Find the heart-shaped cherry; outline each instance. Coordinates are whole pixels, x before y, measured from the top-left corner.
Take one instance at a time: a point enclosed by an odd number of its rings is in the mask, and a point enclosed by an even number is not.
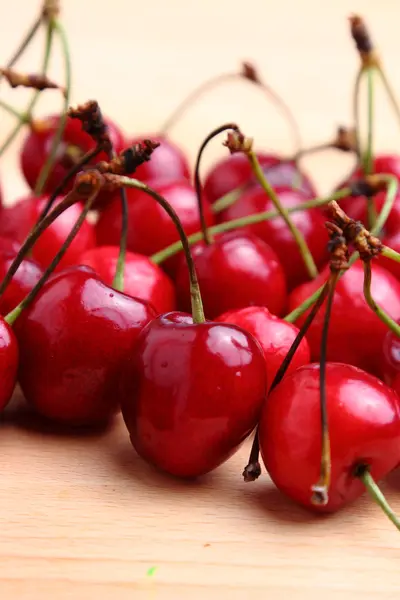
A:
[[[118,409],[120,400],[119,387],[119,374],[126,357],[135,343],[139,332],[156,314],[153,308],[147,303],[120,293],[104,284],[91,268],[83,266],[69,268],[52,276],[44,285],[30,306],[23,311],[15,323],[14,327],[20,347],[19,381],[27,401],[42,415],[53,420],[73,425],[96,425],[107,421]]]
[[[5,320],[0,317],[0,379],[1,383],[0,390],[0,411],[3,410],[11,398],[15,387],[17,375],[19,354],[17,341],[11,328]]]
[[[399,398],[395,392],[375,377],[353,366],[339,363],[326,363],[326,388],[331,454],[331,481],[328,493],[328,503],[324,505],[313,505],[311,489],[318,479],[321,453],[320,414],[320,384],[319,365],[315,364],[303,366],[285,377],[281,383],[273,390],[263,408],[259,429],[259,440],[262,457],[267,471],[279,489],[300,504],[321,512],[334,512],[359,497],[366,488],[357,476],[361,469],[368,469],[375,480],[380,480],[397,466],[400,460],[399,438],[400,434]]]
[[[252,334],[260,344],[264,352],[267,374],[267,383],[269,389],[274,379],[276,374],[299,332],[298,328],[273,314],[266,308],[262,306],[253,306],[237,310],[232,310],[218,317],[215,321],[227,323],[238,326]],[[303,338],[292,359],[286,371],[287,374],[310,362],[310,349],[306,338]]]
[[[191,249],[202,294],[203,305],[206,317],[212,319],[229,310],[254,305],[266,306],[272,313],[280,315],[285,311],[287,294],[285,275],[275,252],[261,240],[252,234],[234,231],[219,235],[210,245],[198,244]],[[179,308],[187,312],[190,311],[191,301],[187,266],[185,256],[181,255],[180,262],[175,279],[177,291]]]
[[[124,271],[124,293],[132,297],[139,298],[148,302],[155,308],[158,314],[171,311],[176,308],[176,296],[174,287],[172,282],[163,270],[146,256],[127,251],[125,256]],[[91,267],[106,284],[112,286],[116,270],[119,253],[119,248],[115,246],[103,246],[90,249],[81,255],[78,263]]]
[[[130,145],[134,145],[142,141],[143,138],[148,138],[160,144],[150,161],[144,163],[136,169],[134,177],[147,183],[151,183],[154,188],[154,182],[164,182],[177,181],[181,179],[190,180],[190,169],[188,161],[183,151],[164,135],[155,135],[136,137],[130,140]]]

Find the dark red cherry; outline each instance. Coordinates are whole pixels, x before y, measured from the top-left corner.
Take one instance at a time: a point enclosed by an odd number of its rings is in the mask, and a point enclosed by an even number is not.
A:
[[[204,191],[212,204],[217,200],[243,184],[251,181],[256,185],[248,158],[243,154],[233,154],[221,160],[214,165],[206,177],[204,185]],[[300,189],[308,198],[316,196],[315,188],[310,180],[305,174],[300,172],[293,161],[283,161],[281,157],[264,153],[258,153],[257,156],[270,184],[275,187],[285,186]]]
[[[387,331],[386,325],[381,321],[367,304],[363,292],[364,272],[362,264],[359,260],[351,266],[340,279],[337,284],[331,313],[327,353],[328,360],[352,364],[380,377],[380,366],[379,356],[382,351],[382,344]],[[378,265],[373,264],[372,277],[372,295],[376,302],[395,320],[400,319],[400,284],[393,275]],[[303,284],[293,291],[289,297],[289,311],[293,310],[316,291],[327,280],[330,267],[326,267],[314,281]],[[310,345],[312,360],[319,360],[322,327],[324,318],[324,307],[322,307],[307,332],[307,338]],[[299,326],[304,322],[305,314],[295,322]]]
[[[397,373],[392,382],[391,386],[398,395],[400,399],[400,373]]]
[[[139,298],[148,302],[156,309],[157,313],[169,312],[176,308],[176,296],[173,283],[160,267],[153,263],[148,257],[127,251],[125,259],[124,278],[124,293],[132,297]],[[119,248],[115,246],[103,246],[88,250],[81,255],[79,262],[92,268],[107,285],[112,285],[115,274],[119,252]]]
[[[16,383],[19,356],[17,340],[11,328],[4,319],[0,317],[0,396],[0,411],[2,411],[8,403],[12,396]]]
[[[0,255],[5,256],[13,256],[18,253],[21,246],[16,240],[10,237],[5,236],[1,235],[0,238]],[[2,215],[0,215],[0,222],[1,224]]]
[[[29,258],[25,258],[22,262],[5,291],[0,297],[0,313],[5,316],[20,303],[36,284],[43,274],[42,269],[37,262]],[[16,253],[2,254],[0,250],[0,282],[4,278],[12,263]]]
[[[206,318],[212,319],[228,310],[242,308],[252,305],[266,306],[273,314],[283,314],[286,308],[287,290],[284,272],[275,252],[265,243],[250,233],[234,231],[217,236],[211,245],[199,244],[191,248],[201,291],[204,310]],[[191,309],[191,300],[188,271],[185,256],[181,255],[179,267],[175,278],[179,308],[188,313]]]
[[[398,373],[400,372],[400,339],[395,333],[390,330],[388,330],[383,340],[381,351],[378,356],[380,359],[379,364],[381,369],[379,374],[381,377],[387,384],[392,385],[393,381]]]
[[[48,200],[47,196],[36,197],[28,196],[10,207],[4,208],[0,215],[0,235],[11,237],[21,243],[25,240],[30,231],[37,221]],[[67,237],[83,209],[82,203],[76,203],[63,212],[42,234],[32,249],[32,257],[43,267],[47,267],[58,251]],[[95,235],[93,225],[86,220],[66,252],[56,270],[60,270],[65,267],[76,264],[81,254],[86,250],[95,246]],[[61,202],[61,198],[54,203]]]
[[[30,307],[23,311],[14,326],[20,348],[19,381],[26,399],[40,414],[52,420],[73,425],[96,425],[107,421],[118,409],[121,398],[119,391],[119,373],[141,330],[155,315],[154,309],[147,303],[119,293],[102,282],[94,271],[88,267],[72,267],[54,275],[47,281]]]
[[[399,399],[395,392],[375,377],[353,366],[330,362],[326,366],[326,386],[331,452],[331,482],[328,492],[329,500],[326,506],[311,504],[311,488],[319,479],[321,448],[319,365],[314,364],[301,367],[287,376],[272,392],[263,408],[259,431],[260,449],[265,466],[271,478],[281,491],[297,502],[313,510],[323,512],[333,512],[361,496],[365,489],[362,482],[354,474],[358,466],[368,466],[374,480],[381,480],[400,463],[399,435],[400,429]]]
[[[137,168],[133,176],[135,178],[148,183],[158,181],[167,182],[181,179],[190,180],[190,169],[188,161],[182,149],[166,137],[157,135],[146,135],[138,136],[130,140],[128,145],[132,145],[136,144],[144,139],[148,138],[161,144],[153,153],[150,160],[144,163]]]
[[[180,239],[175,225],[163,208],[152,198],[144,192],[127,189],[129,216],[128,239],[128,248],[133,252],[149,256]],[[196,194],[192,185],[188,182],[182,180],[177,182],[154,184],[154,188],[166,199],[175,210],[184,228],[186,234],[189,235],[200,230],[199,212]],[[114,201],[102,212],[96,225],[97,245],[118,245],[121,233],[121,207],[120,202]],[[211,226],[215,220],[208,202],[204,197],[204,207],[207,225]],[[163,265],[171,274],[175,269],[180,257],[174,256]]]
[[[193,324],[192,317],[183,313],[174,312],[158,317],[144,329],[131,353],[129,366],[121,376],[125,392],[122,404],[122,413],[135,449],[144,459],[172,475],[183,477],[194,477],[212,470],[229,458],[257,424],[265,393],[265,363],[261,348],[251,335],[237,327],[209,322]]]
[[[270,313],[267,308],[258,306],[229,311],[217,318],[216,321],[227,323],[238,326],[247,331],[259,342],[264,352],[267,374],[267,380],[268,390],[271,385],[277,372],[299,332],[297,327]],[[310,362],[310,349],[306,338],[303,338],[291,361],[286,373],[287,374]]]
[[[297,285],[309,279],[304,262],[296,242],[286,224],[281,217],[249,226],[245,229],[250,231],[266,242],[277,254],[285,272],[289,289],[293,289]],[[291,214],[291,219],[303,235],[318,267],[323,265],[327,259],[327,252],[326,248],[328,239],[324,225],[324,218],[317,208],[304,211],[299,211]],[[255,187],[246,192],[232,205],[219,215],[219,221],[227,221],[270,210],[274,208],[272,203],[262,188]],[[283,205],[287,208],[304,202],[306,198],[302,193],[287,187],[277,187],[276,191]]]

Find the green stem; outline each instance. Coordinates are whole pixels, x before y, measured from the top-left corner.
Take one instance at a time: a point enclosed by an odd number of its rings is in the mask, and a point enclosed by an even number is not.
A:
[[[300,231],[294,224],[291,219],[287,208],[283,206],[277,194],[265,177],[257,157],[254,151],[250,151],[246,154],[249,160],[254,174],[257,180],[268,196],[276,209],[280,214],[288,227],[297,244],[310,278],[315,278],[318,274],[318,270],[304,237]]]
[[[213,203],[212,208],[213,213],[217,214],[228,208],[234,204],[240,198],[242,194],[248,190],[250,186],[248,181],[240,186],[235,188],[223,196]]]
[[[52,24],[52,28],[59,38],[64,59],[65,77],[65,88],[63,109],[59,121],[57,129],[52,140],[52,144],[49,153],[36,182],[34,193],[37,197],[42,193],[56,160],[57,150],[61,141],[67,122],[67,111],[69,106],[71,91],[71,62],[68,42],[65,31],[61,23],[57,20]]]
[[[117,263],[112,285],[117,291],[124,292],[124,280],[127,246],[127,240],[129,220],[128,209],[128,203],[125,189],[122,187],[120,191],[121,195],[121,214],[122,220],[121,229],[121,233]]]
[[[355,138],[356,154],[360,160],[361,154],[360,131],[360,120],[359,101],[361,82],[364,72],[363,66],[359,70],[357,73],[353,95],[353,114],[354,124]]]
[[[375,301],[372,296],[371,286],[372,280],[372,271],[370,261],[364,263],[364,295],[367,302],[370,307],[375,313],[381,321],[387,325],[394,334],[398,337],[400,337],[400,325],[395,322]]]
[[[365,486],[370,496],[374,501],[383,511],[396,528],[400,531],[400,520],[394,512],[387,501],[384,495],[372,477],[368,469],[369,468],[364,468],[358,476]]]
[[[368,87],[368,116],[367,139],[367,149],[363,156],[363,170],[365,175],[372,174],[373,172],[373,135],[374,113],[374,68],[371,67],[366,70]],[[368,226],[370,230],[376,222],[377,214],[374,196],[367,197],[367,210]]]
[[[396,262],[400,263],[400,253],[396,252],[396,251],[389,247],[384,245],[381,250],[381,255],[387,258]]]
[[[380,65],[377,70],[385,89],[392,107],[393,111],[394,111],[399,125],[400,125],[400,107],[393,89],[387,76],[383,68]]]
[[[280,217],[280,213],[273,210],[263,212],[251,215],[219,224],[208,229],[210,235],[215,235],[265,221],[275,218]],[[301,211],[323,206],[334,200],[338,202],[351,194],[351,188],[344,188],[325,198],[316,198],[288,208],[289,213]],[[182,250],[182,243],[178,241],[151,256],[151,259],[154,263],[159,264]],[[202,232],[197,232],[187,237],[189,244],[192,245],[202,240],[203,238]]]
[[[7,63],[6,68],[12,68],[25,51],[39,29],[42,21],[41,15],[33,24],[23,40],[17,49]],[[0,73],[0,82],[3,77]]]
[[[190,248],[186,234],[179,218],[175,211],[165,199],[156,191],[144,183],[135,179],[120,176],[118,181],[125,187],[135,188],[143,191],[149,195],[161,205],[173,221],[178,231],[184,249],[190,280],[190,286],[193,323],[203,323],[205,320],[202,302],[196,271]]]
[[[6,111],[11,115],[18,119],[20,122],[27,123],[28,121],[26,114],[23,113],[19,111],[12,106],[0,99],[0,108],[1,108]]]

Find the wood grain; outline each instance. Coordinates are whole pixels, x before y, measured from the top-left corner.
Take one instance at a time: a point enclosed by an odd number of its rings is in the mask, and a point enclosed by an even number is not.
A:
[[[0,599],[10,600],[100,600],[202,598],[311,600],[398,598],[400,536],[370,500],[364,499],[335,516],[316,519],[279,496],[266,475],[257,484],[243,484],[240,475],[249,449],[247,444],[230,462],[199,482],[187,484],[169,479],[146,466],[133,452],[120,419],[109,431],[87,437],[46,431],[22,416],[17,421],[10,411],[0,424]],[[185,93],[208,76],[235,69],[242,58],[254,59],[270,83],[284,96],[296,114],[307,144],[327,140],[339,123],[351,123],[351,93],[357,62],[345,21],[350,12],[360,10],[368,18],[396,90],[400,92],[398,27],[400,7],[396,0],[323,3],[315,0],[291,1],[253,0],[245,4],[226,0],[205,0],[201,2],[116,0],[111,3],[68,0],[63,16],[71,43],[74,68],[74,103],[96,96],[106,113],[113,115],[127,132],[153,132]],[[173,134],[193,158],[199,143],[212,127],[233,119],[262,146],[290,153],[290,140],[285,124],[261,96],[241,83],[214,92],[176,127]],[[1,63],[5,61],[34,16],[39,2],[16,0],[8,4],[0,44]],[[307,165],[323,193],[347,171],[349,159],[331,154],[308,161]],[[382,94],[378,94],[377,146],[381,149],[397,148],[399,132]],[[18,140],[0,165],[9,203],[27,190],[18,170]],[[400,474],[393,474],[383,487],[394,507],[400,512]],[[1,97],[23,108],[28,95],[22,90],[11,91],[2,82]],[[40,62],[41,46],[38,42],[20,67],[34,70]],[[57,109],[60,99],[51,91],[42,98],[39,113]],[[216,141],[208,153],[208,163],[225,152]],[[62,78],[61,59],[55,58],[52,67],[52,77]],[[11,127],[12,120],[1,114],[1,136]]]

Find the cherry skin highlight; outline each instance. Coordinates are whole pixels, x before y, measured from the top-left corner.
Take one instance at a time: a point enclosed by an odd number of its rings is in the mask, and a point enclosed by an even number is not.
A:
[[[260,306],[253,306],[251,307],[229,311],[218,317],[216,321],[230,324],[238,326],[247,331],[259,342],[263,350],[266,364],[268,390],[273,382],[276,374],[299,332],[297,327],[270,313],[266,307]],[[285,376],[300,367],[310,362],[310,349],[306,338],[303,338],[291,361]]]
[[[33,196],[28,196],[10,207],[4,208],[0,215],[0,235],[11,237],[20,243],[24,242],[29,233],[37,221],[48,200],[48,196],[41,196],[37,198]],[[76,203],[64,211],[42,234],[32,248],[32,256],[42,268],[47,267],[63,244],[83,209],[82,203]],[[57,270],[61,270],[68,266],[76,264],[82,252],[95,246],[95,235],[93,225],[85,220],[82,226],[59,263]],[[55,206],[60,202],[61,198],[55,201]]]
[[[4,319],[0,316],[0,379],[1,383],[0,388],[0,411],[2,411],[11,399],[16,383],[19,355],[17,340],[11,328]]]
[[[265,243],[250,233],[233,231],[217,236],[210,245],[198,244],[191,248],[202,296],[204,311],[207,318],[212,319],[230,309],[241,308],[251,305],[265,305],[274,314],[283,314],[286,308],[287,290],[284,272],[275,252]],[[181,255],[181,259],[175,279],[177,291],[179,308],[190,313],[191,300],[188,271],[185,256]]]
[[[338,361],[354,365],[380,377],[380,355],[384,338],[387,332],[387,327],[378,317],[367,304],[363,292],[364,271],[361,262],[357,261],[345,272],[336,285],[330,321],[327,357],[329,361]],[[395,320],[400,319],[400,284],[394,276],[378,265],[374,264],[372,274],[372,296],[381,308]],[[289,311],[293,310],[320,287],[327,279],[329,275],[328,265],[314,281],[303,284],[293,291],[289,297]],[[322,329],[325,309],[323,305],[310,327],[306,336],[310,345],[312,360],[319,361]],[[296,325],[301,326],[306,318],[307,313],[296,321]]]
[[[237,327],[209,322],[194,324],[191,316],[183,313],[173,312],[156,318],[144,329],[131,353],[128,368],[121,374],[124,393],[122,405],[122,413],[134,447],[140,456],[150,463],[172,475],[182,477],[195,477],[211,471],[229,458],[257,424],[266,388],[265,363],[261,348],[251,335]]]
[[[245,231],[250,231],[264,241],[276,252],[285,272],[289,289],[292,289],[309,278],[304,262],[296,242],[286,224],[281,217],[273,219],[246,227]],[[291,220],[303,235],[318,268],[326,262],[328,257],[326,249],[328,238],[324,225],[324,219],[319,209],[311,209],[290,214]],[[264,191],[259,187],[255,187],[245,193],[232,205],[219,215],[219,221],[227,221],[270,210],[274,210],[274,206]],[[275,190],[285,208],[300,204],[306,200],[304,194],[287,187],[279,187]]]
[[[121,398],[119,391],[119,374],[128,353],[134,344],[140,331],[155,315],[154,309],[147,303],[122,294],[105,285],[90,267],[72,267],[54,275],[46,282],[34,301],[15,322],[14,328],[20,347],[19,381],[27,402],[41,415],[53,421],[75,426],[93,426],[105,423],[118,411]]]
[[[336,511],[361,496],[365,489],[362,482],[354,475],[356,468],[364,465],[369,467],[372,477],[378,482],[399,464],[400,458],[399,438],[400,430],[399,398],[395,392],[375,377],[353,366],[337,363],[326,363],[326,385],[331,451],[331,484],[328,491],[329,500],[326,506],[311,504],[312,487],[319,479],[321,448],[319,365],[315,364],[303,366],[287,376],[271,393],[263,408],[259,429],[259,438],[261,453],[266,469],[277,487],[293,500],[316,512],[331,512]]]
[[[176,306],[176,297],[174,285],[170,279],[159,266],[155,264],[146,256],[127,251],[125,259],[124,278],[124,294],[147,301],[154,307],[158,314],[175,310]],[[115,275],[119,251],[118,246],[103,246],[88,250],[81,255],[78,263],[91,267],[107,285],[111,286]]]
[[[175,181],[182,179],[190,181],[190,169],[188,161],[183,151],[175,144],[166,137],[157,134],[153,135],[143,135],[130,140],[128,145],[134,145],[148,138],[155,142],[161,144],[153,153],[150,160],[138,167],[133,175],[134,178],[147,183]]]

